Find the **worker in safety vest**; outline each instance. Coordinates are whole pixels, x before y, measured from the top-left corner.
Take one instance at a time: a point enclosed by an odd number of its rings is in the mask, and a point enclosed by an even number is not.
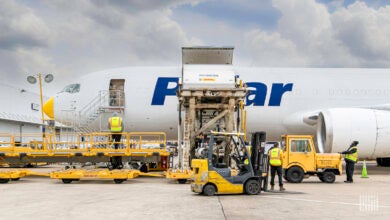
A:
[[[244,164],[247,165],[249,165],[249,159],[247,155],[246,156],[246,152],[247,148],[249,150],[248,152],[249,158],[251,155],[251,150],[252,146],[248,144],[250,143],[246,142],[245,143],[245,147],[241,149],[243,149]]]
[[[112,116],[112,117],[109,118],[109,126],[108,124],[111,134],[112,140],[114,143],[114,148],[117,149],[119,148],[119,144],[121,140],[121,133],[123,130],[123,122],[122,117],[119,117],[117,112],[114,112]],[[122,157],[120,156],[115,156],[111,158],[111,163],[113,167],[113,169],[119,169],[123,168],[122,161]]]
[[[239,168],[239,174],[237,175],[242,175],[248,172],[249,172],[250,168],[249,165],[251,147],[246,145],[242,147],[240,153],[239,151],[240,159],[238,166]],[[249,150],[249,152],[246,151]],[[247,144],[246,142],[245,144]]]
[[[353,183],[353,176],[355,163],[357,162],[358,158],[358,152],[357,145],[360,143],[357,141],[353,141],[350,146],[346,151],[340,152],[345,155],[344,157],[346,164],[346,168],[347,180],[343,182],[348,183]]]
[[[277,171],[279,182],[280,191],[284,191],[286,189],[283,187],[282,172],[283,172],[282,165],[283,151],[279,148],[279,144],[276,142],[275,142],[273,147],[270,149],[268,153],[269,157],[269,163],[271,167],[271,180],[270,182],[271,186],[271,190],[274,190],[274,184],[275,174]]]

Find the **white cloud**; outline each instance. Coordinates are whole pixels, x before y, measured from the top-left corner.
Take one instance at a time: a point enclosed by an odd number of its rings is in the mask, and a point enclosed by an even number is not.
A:
[[[287,67],[298,66],[305,66],[305,60],[301,56],[297,50],[296,45],[290,40],[282,38],[278,32],[269,33],[259,30],[253,30],[246,33],[244,38],[244,42],[246,42],[247,48],[244,49],[248,50],[251,54],[250,55],[255,62],[251,64],[260,64],[263,66],[283,66]]]
[[[339,9],[332,15],[332,22],[334,26],[335,35],[336,39],[340,40],[353,56],[359,59],[361,66],[374,67],[381,66],[390,67],[390,6],[382,7],[376,9],[370,8],[364,3],[358,2],[346,8]]]
[[[310,67],[390,67],[390,41],[388,37],[390,33],[390,8],[389,6],[376,9],[368,7],[365,3],[357,2],[351,5],[347,8],[338,7],[334,12],[330,13],[324,5],[311,0],[289,0],[291,1],[273,0],[274,6],[281,11],[282,15],[278,23],[277,31],[273,32],[266,32],[259,30],[252,30],[247,33],[247,48],[252,48],[251,52],[255,54],[253,63],[260,65],[267,65],[273,60],[275,61],[280,60],[281,65],[275,64],[278,66],[285,66],[286,63],[292,62],[291,66],[295,66],[303,64]],[[259,48],[259,44],[267,44],[266,48]],[[290,46],[286,47],[280,47],[280,45],[285,45],[288,41]],[[267,54],[273,54],[273,57],[268,57]],[[285,48],[280,50],[272,48]],[[250,40],[250,38],[256,39],[258,40]]]
[[[171,19],[172,8],[190,1],[172,1],[153,2],[141,1],[122,2],[100,1],[43,1],[45,4],[36,4],[33,9],[16,2],[6,1],[1,2],[0,11],[9,13],[5,15],[6,19],[0,19],[0,27],[7,27],[5,32],[0,33],[0,42],[10,42],[6,48],[12,48],[7,52],[0,52],[0,63],[4,65],[0,70],[0,77],[14,83],[25,78],[27,72],[54,72],[56,79],[53,83],[60,87],[76,76],[103,69],[132,65],[180,65],[180,48],[184,45],[198,44],[202,41],[192,37],[188,37],[178,24]],[[1,47],[5,47],[3,43]]]
[[[50,31],[42,19],[41,19],[34,14],[33,11],[26,7],[18,4],[12,1],[1,1],[0,4],[0,50],[12,50],[16,48],[20,48],[43,47],[47,46],[50,36]]]
[[[177,12],[182,4],[197,4],[202,1],[179,0],[161,1],[117,1],[97,0],[71,1],[67,0],[57,1],[40,0],[32,4],[26,4],[16,1],[0,1],[0,79],[13,82],[24,81],[27,74],[39,72],[56,74],[56,80],[52,83],[60,87],[75,76],[108,68],[132,65],[181,65],[181,47],[193,45],[236,46],[235,65],[246,64],[264,66],[348,67],[390,67],[390,6],[370,7],[360,1],[343,8],[340,4],[333,5],[334,9],[330,10],[324,5],[313,0],[273,0],[273,5],[279,12],[275,19],[280,16],[276,27],[263,30],[252,25],[238,25],[229,19],[223,20],[223,16],[215,18],[188,8],[181,13]],[[249,7],[229,0],[225,4],[237,4],[237,7]],[[262,13],[266,8],[252,9],[251,13],[257,10]],[[249,6],[250,0],[246,0]]]

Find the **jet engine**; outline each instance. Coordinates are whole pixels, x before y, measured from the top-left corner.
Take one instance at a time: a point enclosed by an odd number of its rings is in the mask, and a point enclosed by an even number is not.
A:
[[[355,108],[334,108],[319,112],[317,130],[317,144],[320,152],[340,152],[345,150],[350,146],[351,142],[355,140],[359,141],[358,149],[360,159],[373,159],[383,157],[390,157],[390,112],[382,110]]]

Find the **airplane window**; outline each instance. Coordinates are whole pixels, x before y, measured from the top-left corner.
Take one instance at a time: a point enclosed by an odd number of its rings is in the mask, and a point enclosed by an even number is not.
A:
[[[67,85],[61,92],[74,93],[78,93],[80,90],[80,84],[69,84],[71,85]]]

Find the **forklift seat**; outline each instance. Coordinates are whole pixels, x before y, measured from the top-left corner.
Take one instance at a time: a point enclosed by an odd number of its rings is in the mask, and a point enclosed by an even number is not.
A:
[[[231,172],[230,168],[221,168],[213,167],[213,171],[214,170],[219,174],[224,177],[231,177]]]
[[[228,168],[226,163],[218,163],[214,166],[217,168]]]

